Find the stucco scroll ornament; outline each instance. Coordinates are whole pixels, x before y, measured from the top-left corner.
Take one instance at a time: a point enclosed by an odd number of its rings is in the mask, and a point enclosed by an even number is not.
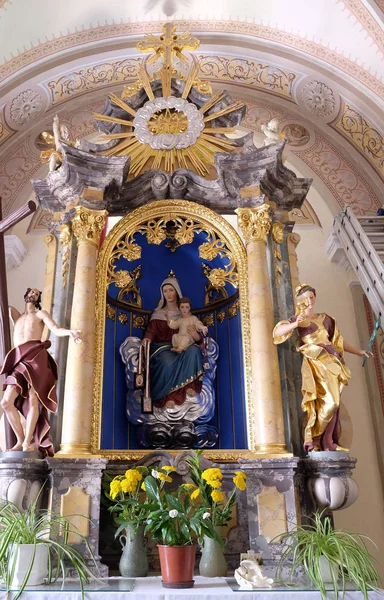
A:
[[[238,215],[238,222],[241,231],[247,244],[251,242],[260,241],[266,242],[267,237],[270,231],[272,221],[270,211],[270,206],[266,203],[254,208],[239,208],[235,210]]]
[[[257,588],[272,588],[274,580],[263,575],[260,565],[254,560],[247,559],[242,561],[241,562],[239,567],[235,570],[234,574],[235,578],[241,589],[250,590]]]

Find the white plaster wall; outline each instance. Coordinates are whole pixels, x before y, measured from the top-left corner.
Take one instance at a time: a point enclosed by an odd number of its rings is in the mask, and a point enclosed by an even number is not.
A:
[[[19,237],[27,251],[27,254],[20,266],[7,272],[8,299],[10,304],[14,306],[22,313],[24,309],[23,295],[28,287],[34,287],[43,290],[44,285],[47,251],[47,247],[44,242],[44,235],[27,235],[26,232],[29,224],[30,218],[21,222],[13,228],[11,233]]]
[[[349,385],[343,392],[342,398],[351,419],[354,433],[350,453],[359,460],[353,475],[359,487],[359,498],[352,507],[334,513],[336,526],[348,528],[370,536],[380,548],[376,550],[372,545],[372,553],[379,562],[381,576],[384,582],[384,561],[383,557],[384,541],[384,501],[381,490],[379,469],[373,435],[372,420],[361,358],[346,353],[346,360],[352,372],[352,378]],[[309,282],[317,291],[317,311],[330,313],[336,320],[345,339],[355,347],[359,347],[358,334],[355,322],[355,315],[352,297],[349,287],[349,282],[354,277],[338,265],[330,262],[325,254],[324,247],[332,226],[333,217],[324,202],[315,202],[314,205],[324,229],[297,230],[301,237],[297,250],[299,270],[301,282]],[[315,198],[312,188],[312,203]]]

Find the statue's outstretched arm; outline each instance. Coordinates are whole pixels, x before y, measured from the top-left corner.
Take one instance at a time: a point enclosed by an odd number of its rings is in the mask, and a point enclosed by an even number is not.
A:
[[[363,357],[364,356],[368,358],[373,355],[371,352],[369,353],[362,349],[357,349],[348,343],[344,340],[343,347],[344,345],[344,351],[355,355]]]
[[[61,337],[70,336],[77,344],[83,341],[80,335],[81,331],[79,330],[73,330],[59,327],[48,312],[43,309],[38,311],[38,315],[51,332],[55,334],[56,336]]]

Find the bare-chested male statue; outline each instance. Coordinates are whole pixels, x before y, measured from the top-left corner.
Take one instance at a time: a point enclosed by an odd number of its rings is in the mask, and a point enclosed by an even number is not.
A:
[[[14,326],[14,348],[7,354],[0,374],[7,374],[3,386],[4,393],[1,403],[11,427],[15,433],[18,442],[11,450],[18,451],[29,451],[33,449],[32,443],[34,440],[36,449],[46,455],[53,456],[54,452],[53,444],[49,434],[50,427],[48,417],[48,411],[54,414],[57,410],[57,400],[55,388],[57,379],[57,364],[47,350],[52,344],[48,341],[41,342],[44,325],[58,337],[69,336],[77,343],[82,341],[79,331],[60,328],[54,321],[48,312],[40,307],[41,294],[40,290],[28,288],[24,296],[25,306],[25,311],[22,315],[12,306],[9,310],[11,320]],[[25,434],[20,418],[20,412],[26,419]]]

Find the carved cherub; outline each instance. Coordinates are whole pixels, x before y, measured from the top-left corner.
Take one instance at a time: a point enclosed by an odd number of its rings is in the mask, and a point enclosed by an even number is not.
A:
[[[265,135],[264,146],[279,142],[280,141],[279,122],[278,118],[273,118],[275,119],[270,120],[267,125],[261,125],[261,129]]]

